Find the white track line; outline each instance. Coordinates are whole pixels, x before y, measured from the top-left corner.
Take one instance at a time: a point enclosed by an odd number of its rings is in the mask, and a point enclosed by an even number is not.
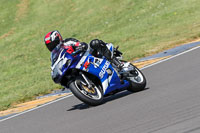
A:
[[[170,57],[160,61],[154,63],[146,66],[140,69],[142,70],[153,66],[166,61],[172,59],[176,57],[187,53],[196,49],[200,48],[200,46],[199,46],[192,48],[183,52]]]
[[[70,97],[74,94],[70,94],[70,95],[65,96],[61,98],[55,100],[47,103],[39,106],[32,109],[30,109],[26,111],[24,111],[20,113],[13,115],[4,119],[0,120],[0,122],[2,122],[9,119],[19,116],[28,112],[30,112],[37,109],[41,108],[48,105],[59,101]]]
[[[71,95],[68,95],[53,101],[42,105],[32,109],[19,113],[11,116],[4,119],[0,120],[0,122],[2,122],[9,119],[16,117],[21,115],[32,111],[43,107],[48,105],[62,100],[70,97],[74,95],[73,94],[69,94]],[[198,47],[195,47],[181,53],[168,58],[157,62],[150,65],[146,66],[140,69],[142,70],[153,66],[166,61],[172,59],[176,57],[184,54],[194,50],[200,48],[200,46],[196,46]]]

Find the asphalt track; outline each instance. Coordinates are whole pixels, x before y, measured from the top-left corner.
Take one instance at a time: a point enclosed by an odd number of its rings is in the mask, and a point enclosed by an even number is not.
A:
[[[186,53],[167,60],[163,62],[146,68],[142,70],[146,76],[148,82],[146,90],[136,93],[130,93],[126,91],[111,97],[106,98],[104,104],[96,107],[90,107],[84,104],[72,96],[59,101],[15,117],[0,122],[0,133],[200,133],[200,87],[199,83],[200,75],[200,68],[199,70],[200,62],[199,58],[200,56],[200,48],[197,48]]]

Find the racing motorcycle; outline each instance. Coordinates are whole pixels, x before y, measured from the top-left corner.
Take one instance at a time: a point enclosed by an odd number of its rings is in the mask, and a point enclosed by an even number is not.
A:
[[[103,56],[100,58],[92,54],[91,49],[89,45],[87,46],[86,50],[78,50],[70,54],[66,52],[66,49],[62,48],[56,48],[52,51],[51,56],[52,66],[51,64],[52,73],[52,77],[55,82],[60,84],[70,89],[71,91],[78,99],[87,104],[94,106],[98,105],[102,103],[104,97],[112,95],[121,91],[126,90],[133,92],[141,91],[145,88],[146,84],[146,79],[142,72],[135,66],[129,62],[122,60],[122,53],[118,49],[118,47],[114,48],[112,42],[106,45],[111,52],[112,56],[112,60],[108,60]],[[121,64],[122,68],[120,68],[113,62],[117,62]]]

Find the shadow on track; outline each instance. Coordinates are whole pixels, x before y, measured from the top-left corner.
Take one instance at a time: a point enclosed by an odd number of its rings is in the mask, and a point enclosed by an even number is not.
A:
[[[110,96],[104,98],[103,102],[101,103],[104,104],[108,102],[110,102],[114,100],[122,98],[131,94],[138,93],[142,91],[136,92],[130,92],[125,90],[125,91],[120,92]],[[82,110],[92,108],[96,106],[91,106],[84,103],[80,103],[82,104],[78,104],[71,107],[73,108],[66,110],[69,111],[78,110]],[[150,89],[148,88],[143,89],[145,90],[141,90],[144,91]]]

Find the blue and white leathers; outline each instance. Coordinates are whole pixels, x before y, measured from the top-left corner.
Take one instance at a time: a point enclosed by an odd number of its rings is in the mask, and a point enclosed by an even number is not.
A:
[[[93,75],[99,79],[101,83],[101,85],[103,89],[103,94],[105,95],[115,90],[122,90],[126,89],[130,85],[128,81],[124,80],[122,84],[118,75],[119,75],[115,69],[107,59],[103,57],[104,58],[97,58],[90,54],[90,47],[86,52],[75,55],[67,53],[65,49],[61,48],[54,49],[51,55],[52,65],[51,67],[52,71],[52,76],[53,80],[57,83],[60,83],[62,79],[70,69],[75,69],[89,73]],[[112,44],[108,44],[110,45],[106,45],[111,52],[113,57],[113,49],[114,49]]]

